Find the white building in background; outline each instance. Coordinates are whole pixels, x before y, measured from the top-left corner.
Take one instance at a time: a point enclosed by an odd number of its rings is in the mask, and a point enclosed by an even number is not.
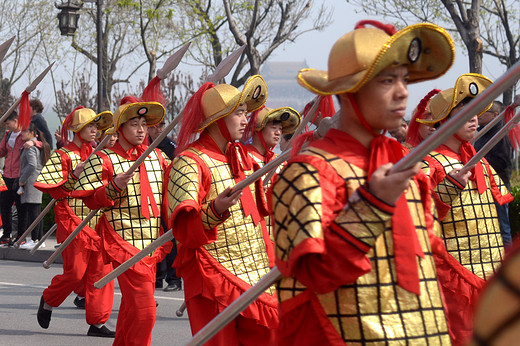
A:
[[[260,73],[267,83],[268,89],[268,96],[266,106],[270,108],[277,108],[287,106],[291,107],[299,112],[303,111],[305,105],[313,99],[315,95],[305,89],[298,84],[296,78],[299,71],[304,68],[308,68],[307,64],[304,60],[300,62],[266,62],[262,67]]]

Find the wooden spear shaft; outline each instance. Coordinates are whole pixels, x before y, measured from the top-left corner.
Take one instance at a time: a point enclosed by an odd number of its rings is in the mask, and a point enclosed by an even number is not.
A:
[[[156,239],[142,250],[117,267],[111,272],[106,275],[95,283],[93,287],[100,289],[137,263],[142,259],[150,254],[158,248],[167,242],[173,240],[173,235],[172,230],[170,230],[164,234]]]
[[[52,264],[63,251],[75,238],[83,229],[93,217],[94,217],[98,210],[91,210],[87,216],[82,221],[78,226],[66,239],[47,260],[43,262],[43,267],[48,270]]]
[[[13,245],[17,249],[25,239],[30,232],[35,228],[48,212],[52,209],[56,202],[56,200],[52,199],[47,205],[44,209],[31,224],[26,230],[18,239]]]
[[[36,245],[30,250],[30,254],[33,255],[36,251],[48,238],[57,229],[57,224],[54,224],[42,237]]]
[[[506,136],[511,129],[517,124],[520,119],[520,109],[517,109],[515,115],[511,118],[509,122],[502,127],[474,156],[461,168],[460,173],[461,175],[469,171],[505,136]]]
[[[505,110],[502,112],[490,122],[479,131],[478,131],[474,137],[471,141],[472,144],[476,143],[482,136],[490,130],[504,118],[505,114]]]
[[[476,114],[517,81],[520,77],[520,61],[514,65],[501,77],[494,83],[470,102],[463,110],[455,115],[436,131],[406,156],[394,165],[390,171],[395,172],[406,170],[422,160],[427,154],[435,149],[453,134],[475,114]],[[243,294],[235,301],[199,331],[188,345],[201,345],[208,340],[224,327],[242,311],[254,301],[269,287],[281,278],[281,274],[276,266],[254,286]],[[242,309],[235,308],[236,306],[243,307]],[[234,308],[228,310],[233,304]]]

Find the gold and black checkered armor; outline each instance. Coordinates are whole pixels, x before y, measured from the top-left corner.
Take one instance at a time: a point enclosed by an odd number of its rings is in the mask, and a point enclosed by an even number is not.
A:
[[[465,267],[476,275],[485,280],[489,279],[500,266],[504,253],[503,245],[499,223],[493,197],[489,188],[480,196],[475,181],[469,180],[463,192],[447,179],[443,179],[434,189],[442,201],[452,207],[442,222],[442,237],[449,253],[454,257]],[[429,155],[443,166],[446,175],[455,168],[463,167],[463,162],[434,151]],[[491,168],[496,182],[501,192],[507,193],[507,189],[494,170]],[[488,171],[484,167],[484,173],[487,186],[490,186]],[[429,173],[428,168],[424,172]]]
[[[42,169],[42,170],[36,181],[41,184],[52,185],[56,185],[61,183],[62,188],[68,191],[73,191],[76,181],[70,174],[66,177],[63,176],[63,171],[61,155],[65,155],[70,158],[71,166],[67,168],[70,173],[81,161],[80,154],[63,147],[53,152],[51,156]],[[90,209],[85,205],[81,199],[66,197],[65,200],[76,216],[83,220],[90,212]],[[90,228],[95,229],[99,217],[99,213],[89,221],[88,225]],[[69,230],[67,231],[71,232],[74,230]]]
[[[361,198],[355,202],[351,202],[348,210],[340,212],[334,222],[354,237],[372,247],[366,256],[371,260],[372,271],[359,277],[355,283],[341,286],[336,290],[325,294],[314,293],[318,298],[332,325],[347,344],[381,345],[386,344],[444,345],[450,343],[446,318],[428,236],[420,194],[415,184],[411,184],[406,193],[411,215],[416,227],[418,238],[425,255],[424,260],[417,257],[421,294],[418,296],[403,289],[397,284],[390,216]],[[276,254],[279,259],[287,261],[293,249],[309,238],[324,239],[324,232],[321,217],[323,213],[322,194],[317,168],[305,162],[293,162],[280,175],[274,187],[273,194],[276,244]],[[338,157],[316,148],[311,148],[302,153],[324,159],[345,181],[349,197],[366,181],[367,172]],[[284,277],[278,284],[277,289],[279,301],[283,302],[304,292],[307,288],[294,277]]]
[[[140,171],[141,167],[139,167],[125,189],[120,192],[110,183],[106,187],[107,196],[115,202],[113,207],[104,209],[104,213],[109,224],[121,238],[141,250],[158,238],[160,229],[160,220],[159,215],[154,218],[150,206],[150,220],[146,219],[142,214],[141,205]],[[103,186],[102,178],[103,162],[100,156],[93,155],[85,165],[84,171],[75,187],[76,190],[94,190]],[[144,162],[153,194],[160,211],[161,205],[162,183],[163,171],[159,160],[156,151],[152,151]],[[127,160],[110,150],[106,149],[101,152],[107,155],[113,170],[114,176],[128,171],[135,161]]]
[[[203,198],[201,205],[201,218],[204,229],[209,230],[218,226],[217,241],[204,245],[205,250],[228,271],[251,286],[255,285],[260,279],[270,271],[268,257],[260,223],[255,226],[250,215],[245,217],[240,200],[234,205],[229,208],[230,216],[223,221],[215,215],[209,205],[222,192],[228,187],[235,185],[235,181],[230,170],[230,166],[226,163],[212,158],[203,152],[192,147],[187,150],[200,157],[209,169],[211,176],[211,183],[207,194]],[[179,204],[185,201],[192,200],[199,205],[199,173],[196,161],[187,156],[180,156],[175,159],[169,176],[168,187],[169,215],[176,209]],[[265,292],[273,295],[275,288],[271,288]],[[252,194],[255,195],[254,184],[250,185]],[[252,171],[245,173],[250,176]]]

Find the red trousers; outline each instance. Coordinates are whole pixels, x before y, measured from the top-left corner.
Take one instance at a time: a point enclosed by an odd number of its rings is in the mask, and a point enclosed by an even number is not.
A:
[[[111,271],[111,265],[107,265],[103,263],[101,252],[85,249],[81,242],[73,240],[65,249],[62,253],[63,263],[63,274],[57,275],[53,278],[49,287],[44,290],[43,295],[44,301],[49,305],[53,307],[58,307],[73,291],[80,292],[83,290],[78,289],[82,282],[84,285],[84,289],[86,317],[86,322],[91,325],[94,324],[104,324],[109,318],[112,308],[114,292],[114,283],[112,282],[100,289],[94,288],[93,284]]]
[[[222,345],[275,345],[275,330],[258,324],[252,319],[246,318],[241,315],[239,315],[205,344],[205,346]],[[186,306],[188,313],[193,336],[224,309],[219,309],[218,303],[201,295],[199,295],[186,301]]]
[[[122,296],[116,328],[116,336],[113,345],[135,345],[142,346],[151,344],[152,335],[152,331],[156,318],[156,306],[154,297],[155,287],[155,282],[150,281],[147,277],[136,272],[131,269],[125,272],[118,277],[118,281]],[[155,278],[155,265],[150,270],[154,271],[151,277]]]

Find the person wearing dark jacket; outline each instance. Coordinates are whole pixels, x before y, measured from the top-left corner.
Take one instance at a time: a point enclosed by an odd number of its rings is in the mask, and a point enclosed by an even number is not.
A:
[[[53,147],[53,142],[52,135],[48,127],[47,123],[45,119],[42,115],[42,112],[44,108],[41,101],[38,99],[31,99],[30,102],[30,106],[32,111],[32,115],[31,122],[35,124],[38,129],[42,132],[45,139],[52,149]]]
[[[508,137],[504,136],[484,157],[494,169],[502,180],[509,191],[511,190],[510,179],[511,179],[513,164],[513,149]],[[508,209],[508,203],[501,206],[495,203],[497,211],[503,242],[505,246],[512,244],[511,230]],[[505,107],[500,101],[494,101],[492,107],[479,117],[479,131],[501,113]],[[475,142],[474,147],[478,152],[504,125],[504,121],[502,120]]]

